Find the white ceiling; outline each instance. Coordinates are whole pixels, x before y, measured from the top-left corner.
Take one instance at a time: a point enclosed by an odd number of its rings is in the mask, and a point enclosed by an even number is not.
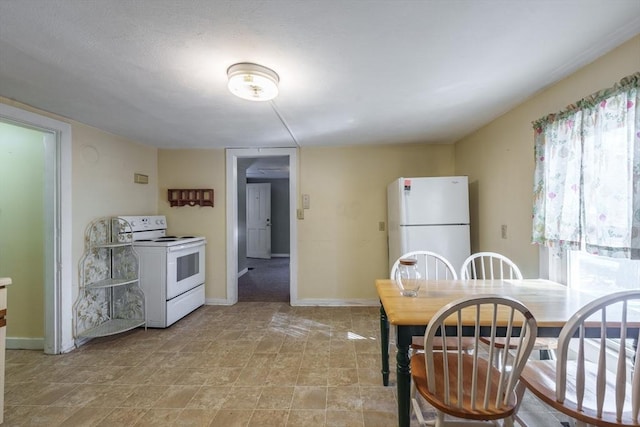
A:
[[[551,84],[640,33],[640,0],[379,0],[276,0],[272,1],[212,0],[0,0],[0,95],[49,111],[116,134],[161,148],[272,147],[399,143],[450,143],[470,133]],[[280,75],[280,95],[273,102],[255,103],[231,96],[226,87],[226,69],[236,62],[254,62],[272,68]]]

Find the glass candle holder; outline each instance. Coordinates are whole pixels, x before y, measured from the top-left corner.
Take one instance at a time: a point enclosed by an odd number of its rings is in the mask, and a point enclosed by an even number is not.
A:
[[[421,283],[421,276],[418,270],[417,260],[412,258],[407,258],[405,259],[400,259],[398,269],[397,269],[395,278],[396,282],[400,288],[403,296],[416,297],[418,293]]]

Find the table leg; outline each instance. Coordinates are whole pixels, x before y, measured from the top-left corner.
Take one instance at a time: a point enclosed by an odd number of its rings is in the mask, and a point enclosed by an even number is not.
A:
[[[396,328],[397,353],[396,357],[397,365],[397,380],[398,419],[400,427],[410,427],[410,409],[411,405],[410,398],[410,392],[411,376],[410,367],[409,348],[412,336],[412,327],[398,326]]]
[[[390,375],[389,366],[389,325],[386,313],[381,303],[380,308],[380,318],[381,340],[382,373],[383,383],[384,386],[388,386],[389,382],[389,373]]]

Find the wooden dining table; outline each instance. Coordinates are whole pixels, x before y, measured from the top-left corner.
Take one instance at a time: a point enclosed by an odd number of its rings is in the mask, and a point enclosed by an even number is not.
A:
[[[375,282],[381,304],[380,313],[382,369],[383,384],[388,386],[389,376],[389,325],[395,326],[397,351],[396,358],[398,419],[400,427],[408,427],[410,423],[410,386],[411,376],[409,360],[409,349],[413,336],[422,335],[434,314],[443,306],[464,297],[487,294],[512,297],[523,303],[536,318],[538,326],[538,337],[558,337],[562,328],[570,317],[580,308],[606,292],[606,290],[587,291],[569,288],[564,285],[542,279],[528,280],[424,280],[417,297],[404,297],[394,280],[380,279]],[[483,322],[489,323],[491,319],[480,318],[480,334],[488,334],[490,330],[482,330]],[[473,336],[475,329],[471,326],[463,328],[463,335]]]

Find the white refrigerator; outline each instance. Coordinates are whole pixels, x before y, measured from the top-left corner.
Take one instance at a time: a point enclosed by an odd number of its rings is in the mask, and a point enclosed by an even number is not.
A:
[[[388,215],[389,269],[403,253],[418,250],[426,250],[438,253],[449,260],[458,273],[464,260],[470,255],[470,243],[468,177],[464,176],[400,178],[389,184],[387,189]]]

